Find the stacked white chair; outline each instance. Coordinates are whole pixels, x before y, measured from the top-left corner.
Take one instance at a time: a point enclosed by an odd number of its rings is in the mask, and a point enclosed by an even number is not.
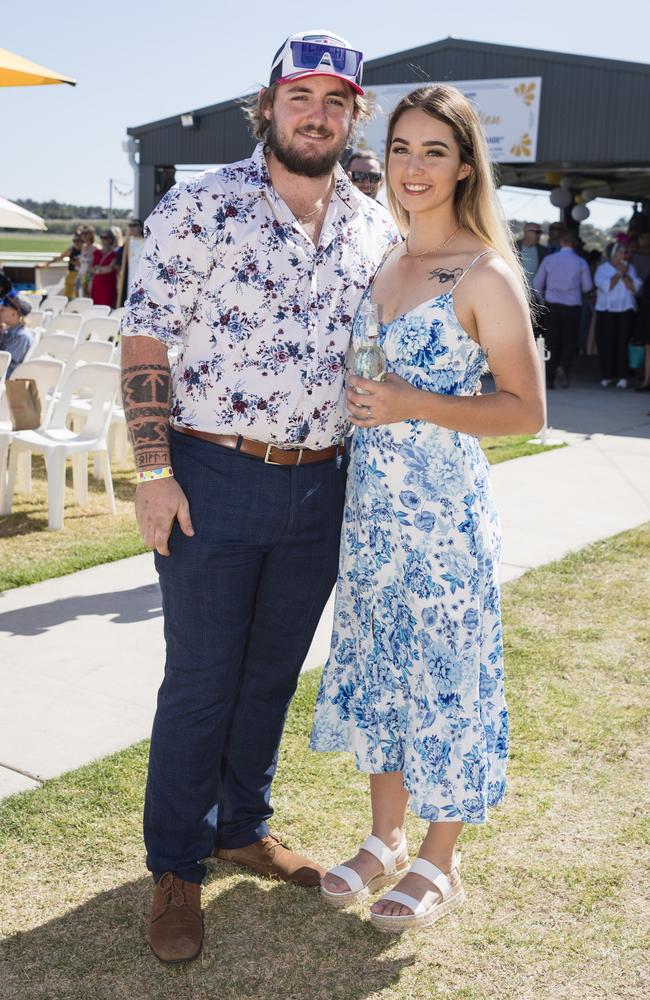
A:
[[[41,329],[45,327],[48,314],[43,310],[35,309],[25,317],[25,325],[30,329]]]
[[[62,361],[68,361],[77,345],[77,337],[73,335],[54,333],[56,334],[47,334],[41,337],[30,356],[30,360],[34,360],[40,358],[50,356],[58,359]]]
[[[109,316],[111,313],[111,307],[107,305],[93,305],[84,315],[84,319],[96,316]]]
[[[24,362],[17,366],[12,374],[11,379],[32,379],[36,381],[41,405],[41,429],[46,427],[50,418],[56,396],[56,390],[61,381],[65,365],[62,361],[50,358],[44,358],[34,361]],[[8,449],[17,432],[13,432],[13,426],[5,399],[0,409],[0,514],[11,514],[11,502],[7,503],[6,490],[6,462]],[[25,454],[19,466],[18,488],[21,493],[31,494],[31,462],[29,454]]]
[[[102,340],[107,341],[111,340],[116,341],[119,333],[119,321],[110,316],[89,316],[88,318],[84,318],[80,338],[83,341],[87,339]]]
[[[91,363],[78,367],[67,376],[48,426],[37,431],[16,432],[12,439],[5,504],[10,511],[19,455],[24,452],[44,454],[48,480],[48,529],[59,530],[63,527],[64,509],[65,469],[67,457],[72,457],[74,495],[78,503],[86,503],[88,480],[87,460],[89,452],[96,453],[102,462],[109,510],[116,513],[108,448],[108,433],[113,407],[119,384],[119,368],[112,364]],[[92,399],[85,424],[81,431],[70,430],[67,425],[72,399],[86,388],[91,388]]]
[[[50,319],[47,328],[48,335],[60,334],[73,335],[78,341],[81,331],[83,322],[83,318],[80,314],[60,313]]]
[[[123,306],[112,310],[111,314],[111,318],[118,319],[121,323],[121,320],[126,311],[125,307]]]
[[[74,298],[68,301],[65,310],[68,313],[73,313],[84,314],[94,307],[93,300],[89,297],[77,297],[79,298]]]
[[[46,310],[50,311],[56,315],[64,310],[68,302],[67,296],[61,295],[56,295],[47,295],[45,299],[40,306]]]

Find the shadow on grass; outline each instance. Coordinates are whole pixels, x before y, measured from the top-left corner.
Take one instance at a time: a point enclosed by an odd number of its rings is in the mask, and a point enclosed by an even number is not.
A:
[[[42,634],[59,625],[88,615],[111,616],[111,622],[118,624],[131,624],[160,617],[162,613],[160,589],[156,582],[126,591],[108,592],[103,594],[75,596],[0,614],[0,631],[12,635],[34,636]]]
[[[243,875],[232,885],[232,869],[227,866],[208,877],[209,892],[204,892],[205,934],[203,953],[196,962],[175,966],[162,966],[150,951],[145,937],[152,882],[147,877],[118,887],[33,930],[17,933],[0,945],[0,963],[3,970],[3,996],[35,1000],[54,998],[110,1000],[181,1000],[207,997],[228,1000],[259,998],[290,1000],[323,1000],[338,997],[348,1000],[363,1000],[398,982],[402,969],[415,963],[414,955],[394,960],[383,954],[392,947],[392,939],[378,933],[357,912],[331,911],[320,902],[318,890],[306,890],[280,883],[268,883]],[[227,885],[214,897],[215,884],[225,881]]]

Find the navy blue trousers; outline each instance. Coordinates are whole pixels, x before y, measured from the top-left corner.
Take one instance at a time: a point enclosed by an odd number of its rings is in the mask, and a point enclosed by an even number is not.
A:
[[[144,818],[147,864],[156,879],[169,869],[188,881],[201,882],[206,872],[202,862],[216,847],[243,847],[266,836],[271,813],[270,794],[286,712],[317,625],[336,578],[346,472],[334,459],[302,466],[273,466],[238,452],[172,431],[172,461],[176,478],[188,497],[195,536],[189,539],[174,524],[168,557],[155,556],[162,592],[166,649],[165,675],[159,694],[151,741]]]

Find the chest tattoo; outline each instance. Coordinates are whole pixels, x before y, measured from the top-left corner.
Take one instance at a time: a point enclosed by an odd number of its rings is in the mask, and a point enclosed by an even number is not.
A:
[[[449,269],[442,267],[438,267],[429,272],[429,280],[437,279],[442,286],[448,283],[455,283],[462,274],[464,270],[460,267]]]

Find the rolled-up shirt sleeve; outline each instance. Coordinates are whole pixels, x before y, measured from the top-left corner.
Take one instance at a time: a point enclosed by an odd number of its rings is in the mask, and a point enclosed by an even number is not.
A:
[[[215,228],[211,221],[215,208],[212,200],[209,215],[203,200],[205,192],[200,185],[191,182],[176,185],[164,196],[146,221],[144,247],[133,279],[120,330],[122,336],[144,336],[153,338],[170,347],[183,342],[185,332],[192,318],[203,285],[211,270],[217,237]]]
[[[546,282],[547,275],[546,264],[546,258],[543,259],[535,275],[532,283],[534,290],[540,294],[543,294]]]

